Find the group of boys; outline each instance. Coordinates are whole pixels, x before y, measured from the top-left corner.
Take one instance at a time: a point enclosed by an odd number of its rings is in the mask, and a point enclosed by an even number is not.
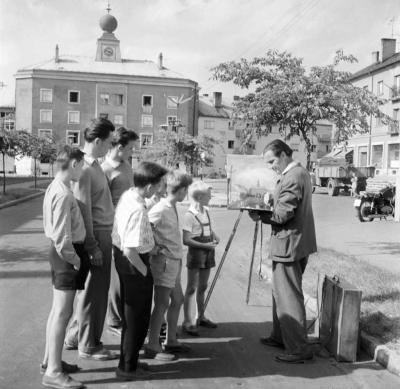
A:
[[[116,130],[110,121],[102,118],[93,120],[84,131],[85,144],[83,150],[66,146],[59,152],[56,162],[58,172],[46,192],[43,205],[44,234],[51,240],[49,256],[53,287],[53,302],[46,328],[46,347],[41,369],[43,386],[55,388],[80,388],[84,385],[68,375],[78,371],[80,367],[62,361],[62,349],[77,349],[80,358],[102,361],[119,358],[117,354],[105,348],[101,340],[107,309],[109,330],[121,336],[119,363],[115,374],[121,380],[133,380],[151,375],[146,364],[137,361],[148,333],[148,342],[144,348],[144,357],[166,361],[175,359],[175,353],[190,351],[190,347],[177,341],[177,328],[180,309],[184,302],[185,319],[182,328],[187,334],[197,336],[197,325],[215,329],[216,324],[204,317],[204,296],[211,267],[215,266],[214,249],[219,240],[212,230],[209,215],[205,207],[210,199],[210,188],[202,182],[193,183],[189,175],[176,171],[170,171],[155,162],[141,162],[133,173],[129,161],[138,138],[136,133],[122,127]],[[189,246],[188,261],[188,285],[184,298],[180,280],[183,252],[179,221],[176,205],[187,196],[189,185],[194,204],[185,215],[183,230],[183,243]],[[162,348],[158,337],[166,315],[167,326],[166,339]],[[197,298],[198,317],[196,323],[191,316],[195,293]],[[71,321],[75,296],[78,290],[75,316]],[[101,166],[97,160],[106,156]],[[154,292],[154,307],[151,311]]]

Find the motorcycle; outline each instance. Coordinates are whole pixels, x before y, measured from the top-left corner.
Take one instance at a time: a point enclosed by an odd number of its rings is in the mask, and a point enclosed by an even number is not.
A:
[[[361,192],[354,201],[354,206],[356,209],[358,219],[362,222],[372,221],[376,218],[385,218],[388,216],[394,216],[395,208],[395,186],[387,186],[375,192],[371,192],[365,191]]]

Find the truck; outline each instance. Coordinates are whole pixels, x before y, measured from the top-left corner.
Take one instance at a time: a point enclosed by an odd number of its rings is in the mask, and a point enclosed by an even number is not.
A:
[[[356,167],[353,164],[353,150],[346,150],[346,148],[340,148],[334,150],[330,153],[317,160],[312,170],[311,176],[314,193],[316,187],[326,187],[330,196],[338,196],[342,188],[346,192],[351,189],[352,181],[353,176],[357,178],[357,192],[365,190],[367,178],[374,176],[375,168],[374,166]]]

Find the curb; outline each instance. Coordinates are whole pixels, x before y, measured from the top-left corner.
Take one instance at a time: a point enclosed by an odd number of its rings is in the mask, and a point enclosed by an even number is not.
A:
[[[23,202],[28,201],[37,197],[39,197],[43,195],[44,193],[42,190],[41,192],[32,194],[28,196],[23,197],[18,199],[6,202],[7,203],[0,204],[0,209],[1,209],[13,206]]]
[[[361,330],[360,333],[360,340],[361,348],[372,358],[378,363],[390,372],[400,377],[400,354],[393,350],[391,350],[387,347],[380,344],[378,340],[370,335]],[[317,300],[313,297],[309,296],[308,294],[303,292],[305,301],[306,308],[316,315],[318,311],[317,306]]]

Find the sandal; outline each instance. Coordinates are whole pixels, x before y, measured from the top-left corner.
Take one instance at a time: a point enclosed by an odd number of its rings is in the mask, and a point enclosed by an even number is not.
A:
[[[199,333],[197,327],[193,325],[182,325],[182,332],[185,334],[192,336],[199,336]]]

